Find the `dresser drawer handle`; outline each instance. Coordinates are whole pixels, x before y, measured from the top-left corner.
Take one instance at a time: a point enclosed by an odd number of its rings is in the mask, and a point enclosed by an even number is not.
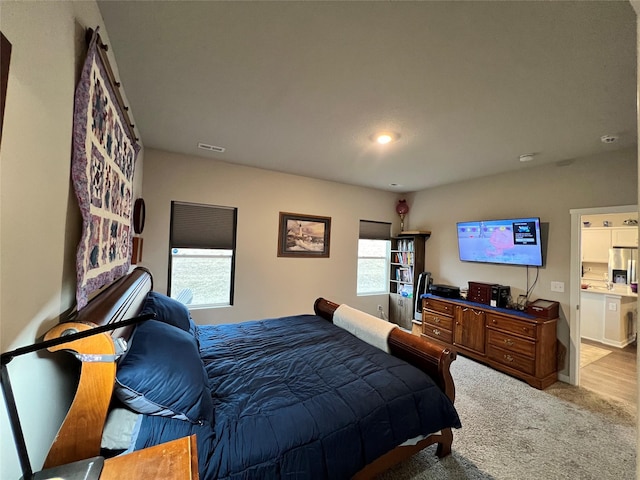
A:
[[[441,320],[437,317],[433,317],[434,324],[435,323],[439,323],[440,321]]]
[[[503,341],[506,345],[511,346],[515,343],[510,339],[504,339]]]
[[[497,324],[498,323],[496,319],[493,319],[492,322],[493,324]]]
[[[476,310],[471,308],[465,307],[463,310],[463,312],[470,310],[476,315],[480,315],[484,312],[480,311],[476,311]]]
[[[442,335],[441,334],[441,331],[437,329],[433,329],[433,333],[438,336]]]
[[[505,354],[504,357],[505,360],[509,362],[513,362],[514,360],[514,359],[511,355]]]

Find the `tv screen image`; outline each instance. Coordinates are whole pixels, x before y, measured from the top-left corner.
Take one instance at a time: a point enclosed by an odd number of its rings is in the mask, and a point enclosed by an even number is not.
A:
[[[457,236],[460,260],[465,261],[530,266],[543,266],[540,227],[540,219],[537,217],[465,222],[457,222]]]

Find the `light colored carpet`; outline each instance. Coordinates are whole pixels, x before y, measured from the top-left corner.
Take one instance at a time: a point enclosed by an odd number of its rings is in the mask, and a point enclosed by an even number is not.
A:
[[[610,354],[612,351],[592,345],[581,343],[580,348],[580,366],[584,367]]]
[[[552,480],[559,479],[628,480],[636,478],[636,422],[634,406],[608,401],[589,391],[558,382],[542,392],[523,382],[459,355],[451,368],[456,386],[456,404],[463,427],[454,431],[453,454],[443,459],[435,457],[435,446],[429,447],[402,464],[385,473],[380,479],[421,480],[441,479],[462,480],[494,479],[499,480]]]

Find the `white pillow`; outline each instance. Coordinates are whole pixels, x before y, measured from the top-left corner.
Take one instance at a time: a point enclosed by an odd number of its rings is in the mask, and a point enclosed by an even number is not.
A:
[[[137,421],[140,414],[125,408],[117,407],[109,411],[103,431],[101,445],[102,449],[115,450],[127,450],[130,446],[133,432]]]

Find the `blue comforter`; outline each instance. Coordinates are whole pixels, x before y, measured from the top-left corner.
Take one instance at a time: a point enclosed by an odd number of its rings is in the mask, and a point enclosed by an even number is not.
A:
[[[136,442],[136,449],[197,433],[200,479],[347,479],[373,460],[410,438],[431,433],[447,427],[460,428],[459,418],[451,402],[424,373],[404,362],[364,342],[316,315],[298,316],[225,325],[198,327],[201,354],[209,379],[215,413],[215,425],[194,425],[184,421],[156,416],[144,416]]]

